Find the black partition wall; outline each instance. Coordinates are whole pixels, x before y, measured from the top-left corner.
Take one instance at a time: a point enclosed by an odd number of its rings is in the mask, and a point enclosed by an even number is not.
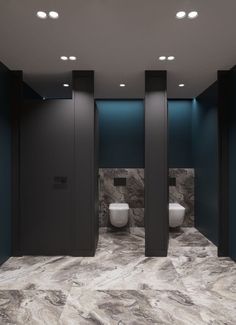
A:
[[[15,192],[19,193],[20,203],[14,218],[14,255],[28,254],[37,255],[59,255],[90,256],[94,255],[98,237],[97,214],[94,208],[96,204],[96,168],[94,94],[94,75],[92,71],[74,71],[73,76],[73,94],[72,99],[42,100],[23,100],[19,113],[19,125],[15,137],[18,137],[18,143],[13,150],[19,150],[19,160],[15,162],[15,167],[19,169],[19,174],[15,176]]]
[[[167,152],[168,140],[167,142],[168,126],[167,97],[166,93],[167,85],[167,75],[166,71],[146,71],[145,78],[145,252],[146,256],[166,256],[168,245],[168,161]]]
[[[218,71],[218,94],[219,92],[218,105],[219,141],[219,166],[220,172],[219,177],[220,181],[219,200],[219,256],[229,256],[236,261],[236,241],[235,232],[236,226],[235,209],[234,205],[236,195],[235,191],[236,171],[236,94],[236,67],[229,71]]]

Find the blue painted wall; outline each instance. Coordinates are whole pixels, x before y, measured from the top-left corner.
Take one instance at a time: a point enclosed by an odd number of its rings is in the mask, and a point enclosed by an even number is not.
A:
[[[219,216],[218,211],[218,152],[217,99],[217,83],[215,83],[200,95],[193,103],[193,154],[195,169],[195,225],[206,237],[216,244],[218,243],[218,220]]]
[[[141,100],[97,100],[96,102],[99,114],[100,148],[100,168],[118,168],[122,167],[133,168],[144,168],[144,102]],[[174,168],[182,167],[189,168],[193,167],[192,150],[192,100],[168,100],[169,140],[169,167]]]
[[[0,264],[4,262],[11,254],[11,137],[10,114],[10,78],[9,71],[0,62]]]
[[[235,211],[236,189],[236,185],[235,187],[236,181],[236,71],[233,69],[232,91],[233,89],[232,95],[232,99],[229,111],[229,176],[230,174],[229,181],[229,252],[231,257],[236,261],[236,234],[235,236],[236,228],[236,215]]]
[[[193,168],[192,141],[192,106],[193,100],[168,100],[168,119],[169,141],[169,145],[168,149],[169,153],[169,168]]]
[[[140,168],[144,167],[144,104],[142,100],[97,100],[96,103],[99,115],[99,129],[100,137],[99,146],[100,150],[99,157],[100,162],[99,164],[101,168]]]

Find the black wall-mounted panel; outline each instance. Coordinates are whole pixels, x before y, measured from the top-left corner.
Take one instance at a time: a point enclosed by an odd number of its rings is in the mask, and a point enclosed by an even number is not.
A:
[[[219,194],[218,198],[219,202],[219,237],[218,252],[219,256],[229,256],[229,189],[229,117],[230,95],[231,71],[218,71],[218,126],[219,148]]]
[[[79,235],[76,237],[75,248],[85,252],[84,255],[93,255],[95,251],[97,234],[96,231],[95,208],[95,187],[97,186],[95,182],[97,170],[95,152],[95,122],[97,126],[95,111],[94,96],[94,73],[91,71],[73,71],[73,93],[75,104],[75,172],[75,196],[76,194],[75,207],[76,221],[75,228],[79,231]]]
[[[12,79],[11,83],[12,93],[11,99],[12,103],[12,254],[15,256],[21,255],[21,238],[20,221],[21,223],[20,214],[20,121],[21,111],[23,103],[23,75],[22,71],[12,71]]]
[[[236,261],[236,245],[235,232],[236,228],[235,209],[235,193],[236,171],[235,167],[236,165],[236,97],[235,93],[236,89],[236,72],[235,68],[229,71],[218,71],[218,90],[219,94],[218,105],[219,136],[220,172],[219,176],[220,178],[219,205],[220,216],[219,221],[219,256],[229,256]]]
[[[146,71],[145,80],[145,246],[145,250],[146,256],[166,256],[168,245],[168,156],[167,152],[168,124],[167,97],[166,98],[167,76],[166,71]]]
[[[74,113],[74,104],[72,100],[39,100],[25,102],[22,111],[21,118],[20,143],[21,173],[20,177],[21,183],[21,249],[24,254],[59,254],[71,252],[74,227],[73,223],[74,209]],[[55,175],[66,175],[68,180],[67,187],[62,190],[58,190],[55,186],[56,181],[55,180]]]
[[[228,224],[229,234],[228,232],[229,240],[229,256],[236,262],[236,238],[235,234],[236,228],[235,207],[236,187],[235,188],[236,180],[236,122],[236,67],[232,70],[231,77],[231,81],[230,90],[231,94],[230,98],[229,121],[229,142],[228,146],[229,154],[229,217]]]
[[[114,186],[126,186],[126,178],[122,178],[118,177],[119,178],[114,178]]]
[[[11,190],[12,192],[11,183],[12,174],[11,167],[12,158],[11,155],[11,96],[15,94],[11,94],[11,73],[0,61],[0,265],[9,258],[11,254]]]
[[[169,177],[169,186],[176,186],[176,178],[174,177]]]
[[[14,186],[13,229],[14,236],[13,255],[59,255],[90,256],[94,255],[98,238],[98,145],[95,134],[98,130],[98,120],[95,112],[93,87],[94,81],[94,75],[92,71],[75,72],[73,74],[73,99],[45,100],[27,100],[23,102],[19,111],[15,110],[13,153],[18,159],[13,166],[18,172],[13,175]]]

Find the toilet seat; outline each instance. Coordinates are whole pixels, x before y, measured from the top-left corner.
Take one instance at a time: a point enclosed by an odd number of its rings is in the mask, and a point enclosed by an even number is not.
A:
[[[129,205],[126,203],[113,203],[109,205],[109,210],[129,210]]]

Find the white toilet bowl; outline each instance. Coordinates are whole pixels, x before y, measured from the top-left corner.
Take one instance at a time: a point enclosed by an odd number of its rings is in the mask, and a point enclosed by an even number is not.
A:
[[[185,212],[185,208],[179,204],[177,203],[169,203],[169,225],[172,229],[173,228],[181,226],[184,220]]]
[[[113,203],[109,205],[110,220],[111,224],[115,227],[122,227],[127,226],[129,214],[128,216],[129,209],[129,205],[126,203]]]

